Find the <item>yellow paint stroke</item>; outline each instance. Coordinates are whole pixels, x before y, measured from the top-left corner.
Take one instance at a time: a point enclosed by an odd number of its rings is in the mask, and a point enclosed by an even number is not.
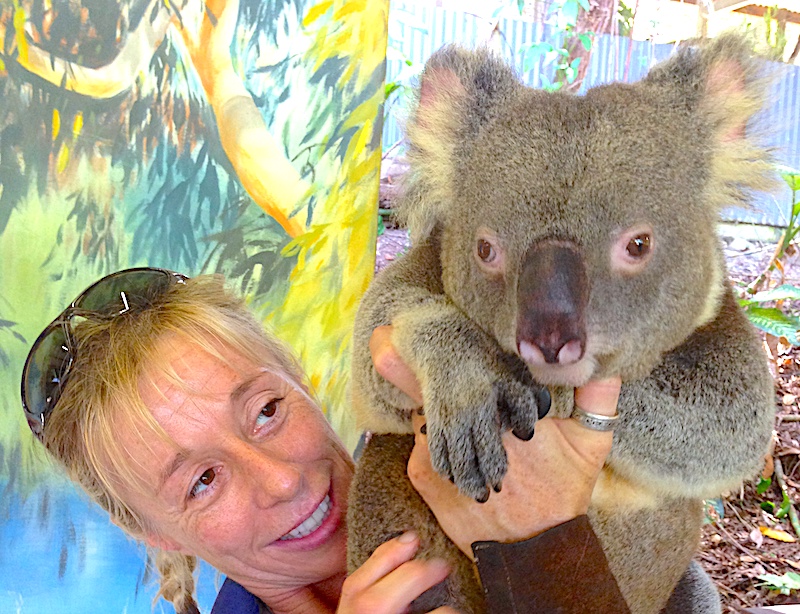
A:
[[[72,131],[74,136],[79,136],[82,130],[83,124],[83,117],[82,112],[77,112],[74,119]]]
[[[54,108],[52,118],[52,139],[54,142],[57,138],[60,131],[60,126],[61,122],[60,119],[60,114],[58,109]]]
[[[326,0],[312,7],[305,16],[302,23],[304,27],[307,27],[328,11],[333,4],[333,0]]]
[[[56,167],[59,174],[64,172],[69,161],[69,148],[66,143],[62,143],[58,156],[57,163]]]
[[[349,98],[359,91],[361,103],[337,128],[351,137],[340,164],[334,166],[324,185],[305,186],[309,192],[302,198],[317,197],[311,219],[299,224],[298,232],[288,232],[292,239],[282,252],[282,256],[296,259],[283,305],[269,304],[262,317],[296,352],[334,427],[352,450],[359,436],[348,401],[348,380],[352,327],[359,300],[371,280],[373,271],[381,148],[375,145],[383,104],[383,87],[371,88],[366,101],[361,97],[385,59],[388,1],[316,0],[303,19],[310,46],[305,58],[317,69],[330,59],[347,60],[348,67],[335,81],[334,87]],[[221,130],[221,136],[262,136],[251,129],[255,121],[245,118],[241,108],[227,107],[226,111],[242,130]],[[238,160],[234,165],[240,180],[247,179],[247,168],[263,170],[266,156],[255,155],[250,159]],[[255,143],[246,142],[252,147],[226,147],[229,157],[256,152]],[[276,171],[278,183],[286,182],[288,174]],[[274,211],[262,206],[266,199],[253,199],[274,218]]]
[[[366,5],[366,0],[350,0],[338,9],[334,15],[334,20],[340,20],[353,13],[365,11]]]
[[[15,8],[13,19],[13,23],[16,35],[16,40],[19,54],[18,59],[23,65],[27,63],[28,59],[28,45],[24,28],[26,21],[26,17],[25,10],[21,7],[19,2],[15,0],[14,4]]]

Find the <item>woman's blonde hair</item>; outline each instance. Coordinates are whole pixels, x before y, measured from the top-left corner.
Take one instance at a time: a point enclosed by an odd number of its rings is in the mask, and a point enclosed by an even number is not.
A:
[[[115,437],[120,428],[129,428],[146,447],[153,434],[168,439],[142,400],[140,391],[165,376],[182,385],[172,366],[162,356],[163,340],[170,335],[184,339],[224,361],[221,351],[228,350],[250,363],[276,368],[300,384],[303,372],[286,346],[265,331],[240,298],[227,291],[220,276],[197,276],[173,285],[147,307],[114,317],[87,317],[74,325],[75,357],[64,389],[44,431],[44,443],[49,453],[65,467],[71,479],[78,483],[110,516],[112,521],[137,539],[159,532],[123,495],[146,487],[134,466],[135,461]],[[157,551],[150,552],[160,575],[160,589],[158,594],[173,603],[177,613],[196,612],[193,572],[196,566],[196,558],[175,552]]]

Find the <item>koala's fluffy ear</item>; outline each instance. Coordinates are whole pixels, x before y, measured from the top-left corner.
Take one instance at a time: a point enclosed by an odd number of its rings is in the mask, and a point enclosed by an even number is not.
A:
[[[512,69],[487,49],[473,51],[451,45],[442,48],[430,57],[420,78],[416,103],[407,123],[406,131],[410,144],[408,156],[415,173],[406,184],[406,196],[398,214],[409,226],[416,238],[427,236],[439,220],[445,215],[447,204],[453,197],[454,186],[457,179],[459,160],[481,127],[491,116],[498,103],[509,98],[515,89],[521,86]]]
[[[677,108],[684,108],[690,113],[698,114],[707,132],[706,136],[710,138],[711,174],[707,197],[709,204],[719,207],[735,205],[747,206],[749,190],[769,190],[774,188],[774,176],[767,152],[747,136],[748,123],[761,108],[770,86],[766,65],[753,51],[753,44],[749,37],[731,31],[711,40],[704,40],[685,45],[670,59],[653,68],[643,82],[647,86],[653,86],[661,89],[666,100]]]

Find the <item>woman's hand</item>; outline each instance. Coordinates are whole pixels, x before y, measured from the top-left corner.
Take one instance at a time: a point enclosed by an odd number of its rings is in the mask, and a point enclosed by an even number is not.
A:
[[[509,471],[504,479],[501,493],[492,493],[488,501],[482,504],[460,494],[454,485],[437,474],[431,467],[426,438],[422,431],[423,417],[414,416],[416,443],[408,465],[408,474],[412,483],[431,509],[448,537],[466,554],[472,558],[471,544],[476,541],[516,542],[526,539],[587,512],[594,486],[612,445],[613,433],[593,431],[570,419],[545,418],[537,422],[535,436],[529,441],[521,441],[508,432],[504,437],[504,444],[509,460]],[[421,402],[421,395],[413,373],[395,353],[390,341],[391,327],[382,327],[376,330],[371,341],[373,360],[379,373],[410,396]],[[576,404],[588,412],[612,416],[616,411],[620,382],[619,378],[588,383],[575,391]]]
[[[509,470],[503,481],[501,493],[492,493],[487,503],[480,503],[459,493],[455,486],[433,470],[428,452],[426,436],[421,432],[424,418],[415,416],[416,443],[408,465],[408,474],[412,483],[431,509],[448,537],[466,554],[472,558],[471,544],[477,541],[515,542],[524,540],[587,512],[594,486],[612,443],[612,433],[589,430],[571,419],[545,418],[537,422],[534,437],[529,441],[522,441],[508,432],[503,441],[509,460]],[[619,379],[593,382],[575,391],[582,408],[593,413],[614,415],[619,390]]]
[[[448,566],[442,559],[421,560],[413,559],[419,545],[419,540],[416,534],[410,531],[379,546],[368,560],[344,581],[337,614],[386,614],[406,612],[413,600],[446,578],[450,571]],[[447,607],[442,607],[433,611],[437,614],[456,614],[454,609]]]

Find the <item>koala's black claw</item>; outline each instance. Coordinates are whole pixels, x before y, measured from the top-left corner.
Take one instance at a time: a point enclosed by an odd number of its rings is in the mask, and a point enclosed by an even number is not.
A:
[[[497,483],[492,486],[493,490],[497,493],[500,493],[502,489],[502,485],[501,483]]]
[[[551,405],[551,396],[547,388],[542,388],[537,395],[538,399],[538,412],[537,414],[539,419],[544,418],[548,413],[550,409]]]
[[[532,427],[529,432],[523,431],[520,429],[513,429],[512,433],[519,439],[523,441],[529,441],[534,435],[534,430]]]
[[[490,492],[488,488],[486,488],[485,492],[475,498],[478,503],[485,503],[489,500]]]
[[[425,408],[421,407],[416,410],[417,415],[422,416],[424,416],[424,409]]]
[[[427,435],[427,426],[428,425],[424,424],[420,427],[420,433],[423,435]]]

